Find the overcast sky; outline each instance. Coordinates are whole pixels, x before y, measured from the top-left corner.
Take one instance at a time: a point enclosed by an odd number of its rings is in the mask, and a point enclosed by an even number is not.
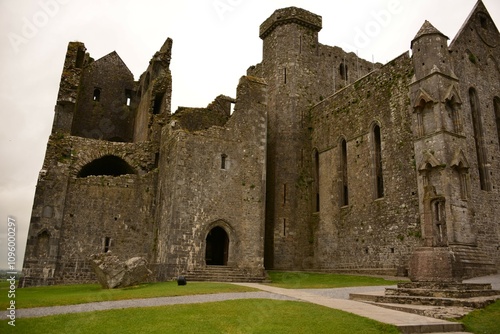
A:
[[[303,8],[323,16],[323,28],[319,35],[320,43],[339,46],[348,51],[357,52],[361,58],[386,63],[409,49],[411,40],[426,19],[452,40],[473,8],[477,0],[355,0],[351,1],[299,0],[34,0],[0,0],[0,120],[2,127],[0,134],[0,268],[6,268],[7,216],[13,217],[17,220],[18,266],[21,268],[37,177],[42,165],[48,138],[51,128],[61,73],[68,41],[81,41],[95,60],[113,51],[118,53],[137,79],[147,67],[150,59],[168,37],[173,39],[171,68],[173,77],[173,91],[172,112],[179,106],[204,107],[220,93],[234,97],[237,83],[248,67],[261,62],[262,44],[258,36],[259,26],[276,9],[291,6]],[[498,27],[500,24],[500,0],[483,0]]]

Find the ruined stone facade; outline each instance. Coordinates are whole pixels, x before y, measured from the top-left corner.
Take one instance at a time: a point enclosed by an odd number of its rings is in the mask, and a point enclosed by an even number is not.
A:
[[[170,115],[172,80],[169,68],[172,42],[168,39],[137,82],[115,51],[94,62],[82,43],[70,42],[63,70],[53,126],[35,196],[24,266],[24,285],[54,284],[95,281],[88,259],[93,254],[110,251],[122,259],[139,256],[147,258],[156,280],[172,279],[182,274],[190,277],[211,266],[221,266],[254,279],[264,278],[266,269],[406,273],[412,262],[433,272],[437,256],[426,257],[430,251],[453,256],[453,275],[463,278],[493,272],[500,266],[500,68],[500,34],[481,0],[449,46],[448,38],[426,21],[411,43],[411,55],[407,52],[385,65],[373,64],[339,48],[318,43],[322,20],[318,15],[293,7],[278,10],[259,27],[264,50],[262,62],[249,68],[239,82],[236,99],[221,95],[205,108],[180,108]]]

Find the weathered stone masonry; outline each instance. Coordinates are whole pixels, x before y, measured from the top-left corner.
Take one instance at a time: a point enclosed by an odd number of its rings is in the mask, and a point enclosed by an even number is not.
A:
[[[385,65],[368,62],[339,48],[320,44],[321,16],[293,7],[276,10],[259,28],[264,50],[262,62],[250,67],[240,81],[235,98],[220,95],[205,108],[182,107],[170,115],[172,84],[170,65],[172,40],[167,39],[137,82],[115,51],[98,60],[91,59],[82,42],[69,42],[56,107],[53,127],[36,191],[24,265],[24,286],[96,281],[88,263],[91,254],[110,252],[124,260],[138,255],[146,258],[154,273],[152,280],[168,280],[184,274],[194,279],[208,268],[221,267],[245,279],[264,279],[266,269],[313,270],[410,274],[415,280],[457,279],[495,272],[500,265],[499,183],[500,173],[500,34],[480,0],[452,42],[427,21],[409,44],[411,49]],[[450,259],[444,266],[437,259]]]

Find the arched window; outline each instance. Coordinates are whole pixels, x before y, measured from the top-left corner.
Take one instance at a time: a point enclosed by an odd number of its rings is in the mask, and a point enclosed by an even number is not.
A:
[[[84,166],[80,171],[77,176],[80,178],[91,176],[117,176],[129,174],[135,174],[134,169],[126,162],[122,159],[118,157],[112,155],[108,155],[93,161]]]
[[[375,124],[372,131],[373,143],[373,159],[374,181],[374,189],[375,199],[384,197],[384,186],[382,166],[382,151],[381,130],[379,125]]]
[[[484,136],[481,112],[480,107],[479,99],[476,90],[473,88],[469,88],[469,98],[471,109],[476,149],[481,190],[489,191],[491,190],[491,186],[489,174],[489,170],[487,164],[487,156],[486,149],[484,143]]]
[[[339,168],[340,172],[340,205],[345,206],[349,204],[348,189],[348,173],[347,150],[347,143],[345,139],[346,138],[342,138],[340,144],[340,164]]]

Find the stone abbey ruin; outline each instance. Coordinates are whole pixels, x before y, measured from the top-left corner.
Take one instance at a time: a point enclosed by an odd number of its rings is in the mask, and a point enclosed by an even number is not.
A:
[[[94,282],[96,278],[90,264],[91,255],[110,252],[124,261],[135,256],[147,259],[153,280],[170,280],[182,275],[190,279],[209,279],[222,271],[227,278],[258,281],[265,278],[265,269],[305,270],[409,275],[413,280],[457,280],[496,272],[500,265],[500,34],[483,3],[479,0],[452,42],[429,22],[425,22],[410,44],[412,49],[384,65],[371,63],[339,48],[318,43],[322,17],[295,7],[276,10],[259,28],[264,50],[261,63],[250,67],[240,80],[235,98],[220,95],[205,108],[181,108],[171,114],[172,77],[169,69],[173,40],[167,39],[137,82],[116,51],[94,61],[80,42],[69,42],[60,83],[53,126],[36,190],[24,264],[23,286]]]

